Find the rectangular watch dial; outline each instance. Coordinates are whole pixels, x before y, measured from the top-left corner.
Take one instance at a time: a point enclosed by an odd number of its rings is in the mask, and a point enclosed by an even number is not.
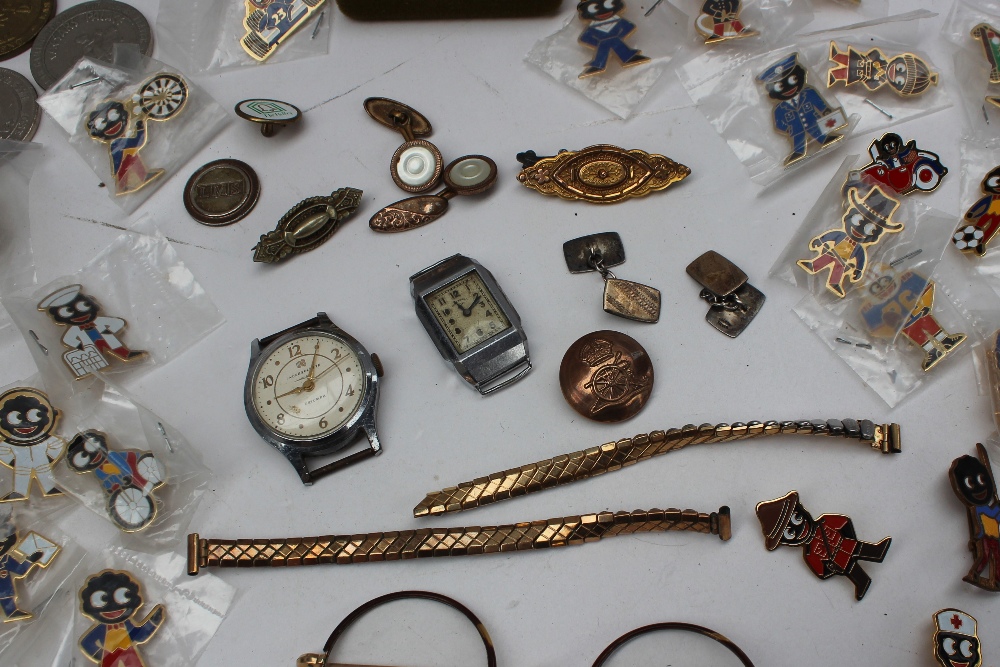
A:
[[[463,353],[510,328],[510,323],[476,271],[471,271],[423,298],[440,326],[445,332],[459,354]]]

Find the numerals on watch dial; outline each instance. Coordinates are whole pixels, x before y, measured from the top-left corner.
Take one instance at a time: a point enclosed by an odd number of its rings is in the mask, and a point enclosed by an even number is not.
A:
[[[365,374],[357,355],[347,343],[333,334],[312,332],[289,341],[270,351],[259,367],[254,379],[252,398],[255,410],[265,425],[285,437],[305,439],[314,439],[330,433],[348,421],[358,409],[364,394]]]
[[[477,272],[473,271],[426,296],[425,300],[440,325],[459,353],[463,353],[511,327],[510,322],[499,307]]]

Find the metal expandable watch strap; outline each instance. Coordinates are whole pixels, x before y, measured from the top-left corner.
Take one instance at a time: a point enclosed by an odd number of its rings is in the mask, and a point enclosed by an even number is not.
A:
[[[868,420],[847,419],[822,421],[751,422],[747,423],[688,425],[682,428],[651,432],[544,460],[476,479],[430,493],[413,510],[415,518],[456,512],[554,487],[625,467],[646,459],[692,445],[728,442],[778,434],[794,434],[840,436],[871,444],[873,448],[887,454],[900,452],[900,433],[898,424],[876,424]]]
[[[193,576],[203,567],[272,567],[329,564],[343,564],[496,553],[576,545],[614,536],[645,532],[688,531],[717,535],[724,541],[731,538],[730,508],[723,506],[719,511],[708,514],[692,510],[656,509],[613,513],[607,512],[496,526],[409,530],[350,535],[336,535],[304,538],[221,540],[200,538],[197,534],[188,535],[188,573]]]

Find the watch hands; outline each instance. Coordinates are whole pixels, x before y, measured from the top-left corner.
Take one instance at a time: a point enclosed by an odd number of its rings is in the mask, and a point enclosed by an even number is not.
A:
[[[314,353],[311,365],[309,370],[308,377],[306,384],[307,384],[311,381],[315,380],[314,373],[316,365],[320,343],[317,341],[314,348]]]
[[[322,377],[338,366],[338,362],[333,362],[330,367],[324,370],[318,375],[312,379],[315,381]]]
[[[456,306],[462,310],[464,317],[471,317],[473,310],[481,298],[479,294],[477,294],[468,308],[466,308],[457,302],[453,302]]]
[[[276,400],[289,395],[301,393],[306,390],[304,384],[303,386],[297,387],[291,390],[280,395],[275,396],[275,400]]]

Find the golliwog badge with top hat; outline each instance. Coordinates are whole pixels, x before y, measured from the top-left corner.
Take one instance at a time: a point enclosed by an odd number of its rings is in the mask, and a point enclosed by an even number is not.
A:
[[[129,349],[119,337],[128,324],[123,318],[100,316],[101,307],[94,297],[83,293],[81,284],[73,284],[54,291],[39,302],[38,310],[46,312],[57,325],[67,327],[61,342],[70,349],[62,358],[78,380],[111,365],[104,353],[126,362],[142,358],[147,354],[143,351]]]
[[[904,53],[893,56],[887,55],[879,48],[872,48],[865,53],[850,45],[840,49],[835,42],[830,42],[829,60],[831,64],[827,74],[827,88],[840,84],[845,86],[860,85],[872,93],[885,86],[901,97],[912,97],[921,95],[939,83],[939,76],[923,58],[911,53]]]
[[[880,242],[885,234],[899,233],[903,230],[904,224],[893,219],[893,214],[899,206],[900,202],[888,196],[878,187],[873,187],[863,195],[858,189],[852,188],[847,191],[847,209],[841,219],[841,227],[828,230],[810,240],[809,249],[816,254],[812,257],[798,260],[796,264],[806,272],[813,275],[828,271],[825,288],[841,299],[846,293],[845,282],[860,283],[868,266],[868,249]]]
[[[843,109],[827,102],[814,87],[807,85],[807,70],[798,60],[798,53],[793,53],[770,65],[755,78],[763,85],[769,97],[776,102],[772,112],[774,126],[777,132],[787,134],[793,146],[792,151],[783,162],[786,168],[807,157],[811,144],[813,154],[833,145],[846,136],[841,132],[849,126]]]

